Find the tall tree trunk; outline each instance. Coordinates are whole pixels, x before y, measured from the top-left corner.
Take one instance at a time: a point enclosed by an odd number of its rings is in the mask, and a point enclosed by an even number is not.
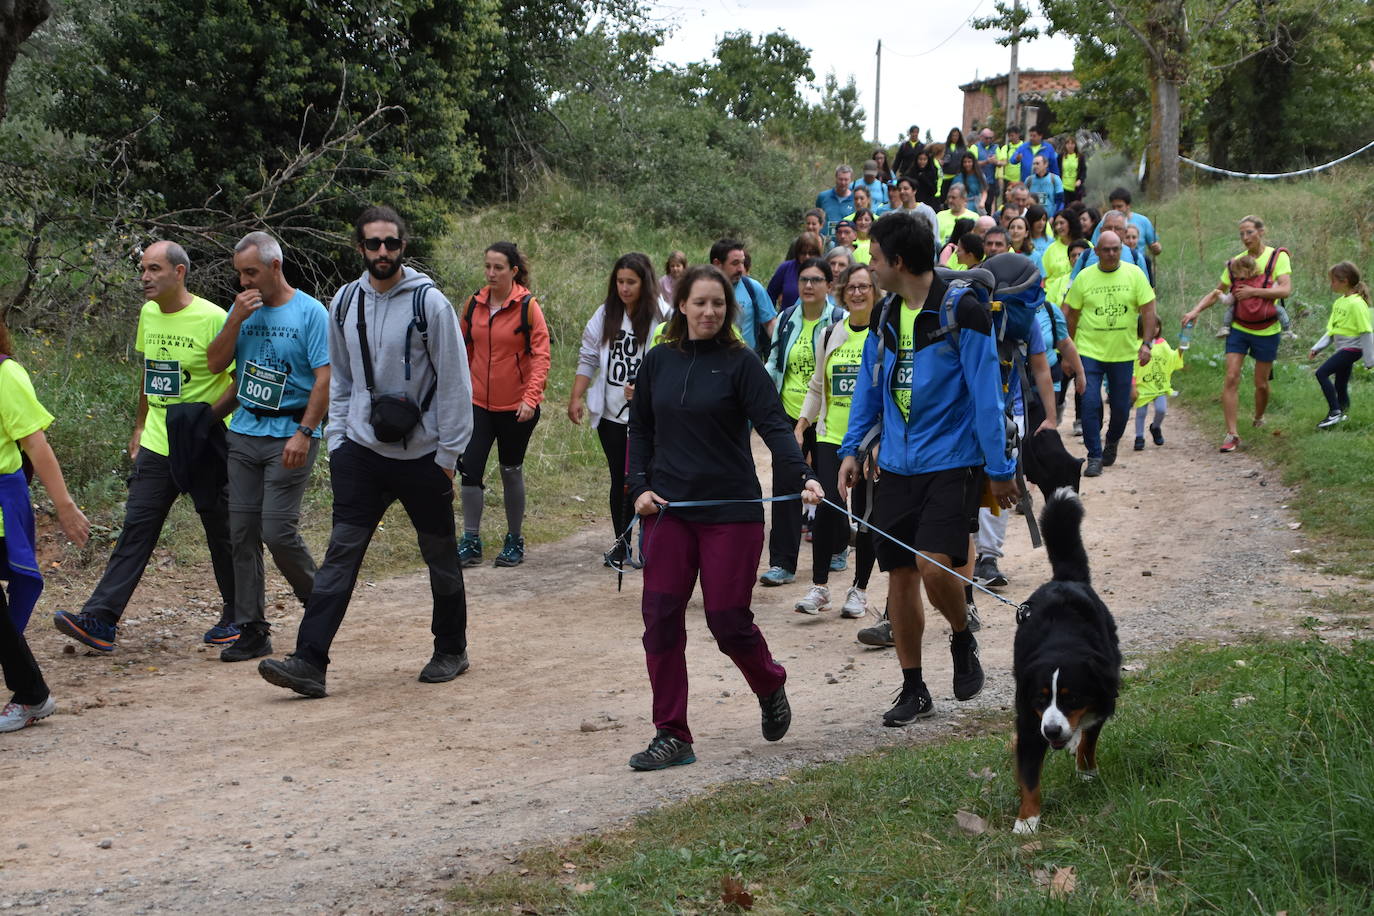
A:
[[[1179,191],[1180,99],[1180,85],[1151,67],[1151,103],[1152,113],[1150,139],[1147,154],[1147,193],[1153,198],[1165,198],[1175,194]]]
[[[0,0],[0,120],[4,119],[7,112],[5,90],[12,66],[18,54],[20,45],[50,16],[51,10],[48,0]]]

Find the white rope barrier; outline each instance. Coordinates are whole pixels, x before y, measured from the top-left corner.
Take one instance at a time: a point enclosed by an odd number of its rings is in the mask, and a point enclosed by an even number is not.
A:
[[[1281,173],[1246,173],[1223,169],[1196,161],[1180,155],[1179,160],[1201,170],[1220,175],[1237,178],[1269,180],[1303,176],[1317,173],[1354,158],[1374,148],[1374,140],[1360,149],[1325,164],[1297,171]]]

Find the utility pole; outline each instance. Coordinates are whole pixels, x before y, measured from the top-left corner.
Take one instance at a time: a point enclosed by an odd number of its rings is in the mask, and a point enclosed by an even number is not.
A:
[[[881,75],[881,58],[882,42],[880,38],[877,42],[876,62],[874,112],[873,121],[874,141],[875,145],[883,144],[880,133],[880,97]]]
[[[1007,126],[1021,128],[1019,106],[1019,71],[1018,56],[1021,27],[1020,22],[1021,0],[1014,0],[1012,40],[1010,44],[1010,63],[1007,87],[1006,112]]]

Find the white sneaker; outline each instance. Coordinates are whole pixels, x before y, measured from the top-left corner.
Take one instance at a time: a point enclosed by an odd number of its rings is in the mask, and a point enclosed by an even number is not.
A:
[[[865,590],[856,586],[852,586],[847,590],[844,604],[841,611],[841,617],[848,619],[858,619],[864,617],[867,612],[867,602]]]
[[[54,700],[50,696],[40,704],[34,705],[26,705],[12,702],[5,705],[0,713],[0,732],[8,732],[17,731],[37,721],[51,716],[57,710]]]
[[[809,615],[816,615],[829,608],[830,598],[828,587],[813,584],[803,598],[797,601],[794,607],[796,612]]]

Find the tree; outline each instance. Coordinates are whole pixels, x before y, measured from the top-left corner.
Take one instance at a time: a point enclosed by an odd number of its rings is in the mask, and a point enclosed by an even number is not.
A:
[[[11,70],[19,52],[20,47],[51,14],[51,8],[47,0],[4,0],[0,5],[0,122],[7,114],[6,90]]]
[[[770,120],[794,118],[806,108],[799,88],[816,78],[810,66],[810,52],[798,42],[780,31],[762,37],[755,43],[749,31],[730,32],[716,44],[716,64],[696,64],[692,70],[701,77],[706,100],[710,105],[745,123],[761,125]]]

